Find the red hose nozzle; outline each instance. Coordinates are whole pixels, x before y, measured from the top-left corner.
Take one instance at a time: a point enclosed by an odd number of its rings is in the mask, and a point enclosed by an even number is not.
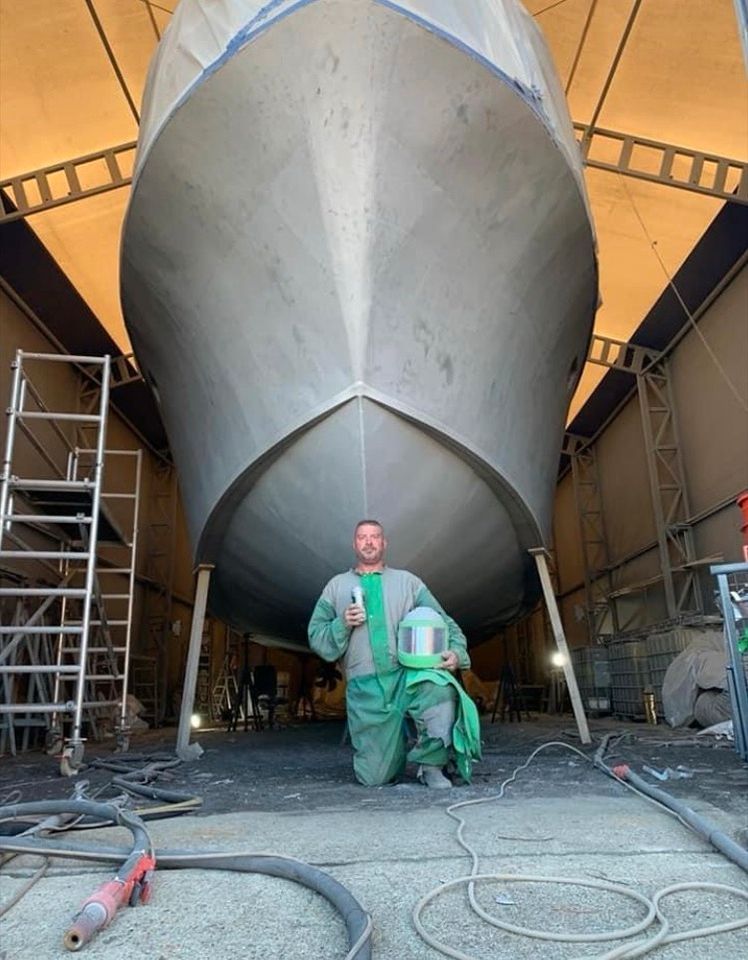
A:
[[[68,950],[77,951],[93,938],[96,933],[107,926],[114,918],[118,909],[125,904],[130,903],[133,891],[138,890],[134,901],[146,902],[150,897],[152,879],[155,863],[152,857],[142,853],[124,879],[120,876],[101,885],[83,904],[80,910],[73,919],[73,924],[66,932],[63,938],[64,945]]]

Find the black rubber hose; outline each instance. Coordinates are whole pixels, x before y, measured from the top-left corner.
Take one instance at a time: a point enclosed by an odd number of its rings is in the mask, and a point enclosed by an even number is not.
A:
[[[122,754],[116,759],[95,758],[88,766],[98,769],[105,769],[119,774],[111,779],[111,785],[137,795],[170,803],[191,803],[196,807],[202,805],[202,799],[193,795],[148,785],[148,780],[157,778],[160,774],[172,767],[180,765],[182,761],[170,755],[154,755]],[[133,760],[145,765],[135,769],[131,768]]]
[[[166,756],[152,757],[142,757],[138,755],[123,755],[116,755],[116,759],[104,758],[95,758],[88,763],[88,767],[96,769],[106,769],[131,776],[135,776],[144,771],[158,773],[183,764],[179,758]],[[133,764],[136,760],[140,765],[133,770]]]
[[[9,819],[22,819],[27,816],[42,815],[71,814],[76,816],[93,817],[103,821],[125,827],[133,834],[133,844],[131,849],[120,851],[119,861],[128,860],[140,850],[152,850],[152,843],[143,823],[136,815],[121,810],[114,805],[87,800],[65,800],[61,801],[46,801],[28,802],[0,807],[0,820]]]
[[[164,751],[147,754],[130,752],[113,753],[114,760],[110,760],[109,757],[103,758],[97,757],[92,759],[88,762],[88,766],[97,766],[106,764],[112,762],[123,763],[166,763],[172,765],[177,765],[183,763],[174,754]]]
[[[627,764],[620,768],[612,768],[603,760],[612,735],[608,734],[603,739],[594,756],[593,764],[615,780],[628,782],[633,789],[649,797],[676,814],[685,825],[704,838],[744,871],[748,873],[748,850],[741,846],[686,804],[665,791],[651,784],[633,772]]]
[[[661,789],[652,785],[629,769],[625,772],[625,779],[635,788],[673,811],[697,833],[703,837],[743,870],[748,873],[748,851],[739,845],[723,832],[683,802]]]
[[[341,916],[348,932],[351,960],[371,960],[371,920],[365,910],[345,887],[329,875],[315,867],[297,860],[269,855],[223,853],[214,851],[199,853],[192,851],[162,850],[155,853],[158,868],[177,869],[217,869],[264,874],[298,882],[326,898]],[[89,848],[63,843],[47,845],[37,837],[13,837],[0,840],[0,851],[23,853],[119,863],[133,854],[128,849],[105,847]],[[74,812],[104,818],[103,810],[110,811],[108,819],[126,826],[135,834],[133,828],[138,819],[131,814],[123,821],[122,812],[113,807],[88,801],[46,801],[38,803],[19,804],[0,808],[0,819],[27,815]],[[143,832],[149,845],[147,834],[143,828]]]
[[[32,829],[37,826],[37,821],[27,821],[13,820],[12,822],[6,823],[0,823],[0,836],[15,836],[23,834],[27,831]]]
[[[202,802],[201,798],[188,794],[136,782],[125,777],[114,777],[111,781],[111,785],[150,799],[161,800],[168,803],[178,803],[191,802],[196,806],[200,806]]]

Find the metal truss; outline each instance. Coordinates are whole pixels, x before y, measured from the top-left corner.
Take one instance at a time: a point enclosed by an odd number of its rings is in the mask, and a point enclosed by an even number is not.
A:
[[[584,439],[572,435],[568,438],[573,446],[570,450],[573,486],[582,552],[588,630],[591,642],[602,643],[604,636],[618,633],[619,627],[615,600],[611,598],[613,587],[610,569],[610,561],[601,495],[595,446],[586,444]]]
[[[521,684],[528,684],[533,682],[534,674],[534,663],[532,637],[532,614],[517,622],[516,627],[516,634],[519,674],[516,679]]]
[[[585,165],[742,204],[748,204],[748,162],[611,130],[573,123]],[[44,167],[0,181],[0,224],[20,219],[69,203],[131,184],[137,140],[130,142]]]
[[[88,197],[104,193],[130,184],[137,142],[131,141],[113,147],[41,168],[0,181],[0,224],[13,221]]]
[[[174,466],[164,459],[154,462],[148,501],[149,506],[145,534],[146,567],[145,572],[147,583],[142,611],[141,636],[144,640],[144,655],[136,659],[133,665],[133,680],[134,692],[144,705],[155,726],[163,722],[168,706],[166,699],[167,659],[171,625],[177,495],[177,478]]]
[[[137,369],[133,352],[112,357],[110,372],[110,390],[135,382],[143,380],[143,376]],[[81,371],[84,377],[89,379],[89,388],[94,392],[100,388],[100,380],[96,369],[85,365],[81,365]]]
[[[640,374],[657,361],[660,355],[658,351],[649,348],[593,333],[586,361],[592,363],[634,374]]]
[[[629,373],[636,378],[646,458],[661,567],[660,575],[641,587],[663,583],[668,618],[674,618],[701,612],[703,608],[688,500],[667,362],[657,350],[594,334],[587,356],[588,362]],[[599,641],[608,634],[623,629],[618,611],[606,535],[594,445],[589,439],[566,433],[562,451],[570,460],[582,551],[587,617],[591,641]],[[627,588],[626,593],[636,593],[635,588]]]
[[[703,609],[692,530],[688,519],[690,514],[679,443],[677,420],[672,395],[667,361],[663,359],[653,368],[637,377],[637,384],[651,492],[668,616],[674,618],[689,613],[700,613]]]
[[[586,166],[678,188],[742,204],[748,204],[748,163],[739,160],[616,131],[574,123],[574,128]]]

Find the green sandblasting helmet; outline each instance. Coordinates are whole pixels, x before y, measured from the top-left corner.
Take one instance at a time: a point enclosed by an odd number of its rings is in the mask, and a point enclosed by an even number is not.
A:
[[[446,623],[438,612],[428,607],[417,607],[405,616],[398,626],[398,659],[403,666],[417,669],[432,668],[442,663],[442,653],[448,649],[448,632]]]

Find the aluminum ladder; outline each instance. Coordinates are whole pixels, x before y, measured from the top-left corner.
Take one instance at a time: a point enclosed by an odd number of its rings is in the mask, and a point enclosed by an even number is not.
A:
[[[112,358],[27,352],[19,349],[12,364],[12,379],[4,457],[0,477],[0,567],[7,567],[7,560],[24,570],[23,578],[13,586],[0,588],[0,601],[14,600],[35,608],[22,623],[0,625],[0,676],[12,676],[14,686],[0,703],[0,714],[7,714],[8,729],[12,728],[13,716],[28,714],[73,715],[70,733],[63,745],[60,771],[66,776],[78,771],[84,755],[83,709],[102,705],[86,700],[88,652],[96,572],[96,548],[100,521],[103,468]],[[91,413],[51,410],[29,375],[29,368],[41,363],[84,364],[99,371],[100,385],[98,409]],[[63,473],[49,449],[51,440],[71,451],[70,432],[77,426],[93,429],[95,440],[91,475],[82,478]],[[78,638],[76,662],[7,663],[10,654],[34,636]],[[42,676],[68,679],[73,687],[70,698],[30,703],[12,699],[24,685],[24,678]],[[28,476],[16,473],[17,435],[23,434],[46,467],[47,476]],[[81,610],[79,622],[41,623],[48,609],[58,610],[76,600]],[[86,531],[82,547],[72,545],[71,528]],[[72,585],[77,570],[80,582]],[[59,697],[60,683],[54,683]]]
[[[104,466],[111,465],[113,460],[118,460],[119,488],[129,472],[131,483],[126,489],[109,490],[102,476],[101,502],[102,508],[98,532],[87,654],[85,703],[97,705],[87,707],[88,721],[95,735],[100,721],[106,722],[111,705],[119,707],[115,731],[118,749],[127,750],[129,746],[130,728],[127,694],[129,687],[136,558],[137,552],[142,466],[142,450],[104,449]],[[91,474],[95,461],[96,449],[76,447],[69,459],[68,474],[73,481]],[[59,633],[55,663],[75,662],[82,657],[78,635]],[[62,715],[52,714],[47,751],[56,754],[62,747]],[[63,598],[61,604],[61,622],[65,625],[82,626],[81,614],[74,601]],[[63,673],[56,673],[53,702],[64,700],[60,692],[75,679]],[[65,566],[65,573],[70,575],[71,586],[83,581],[84,568]],[[85,527],[80,530],[85,543],[88,539]],[[114,505],[121,507],[115,517]]]

